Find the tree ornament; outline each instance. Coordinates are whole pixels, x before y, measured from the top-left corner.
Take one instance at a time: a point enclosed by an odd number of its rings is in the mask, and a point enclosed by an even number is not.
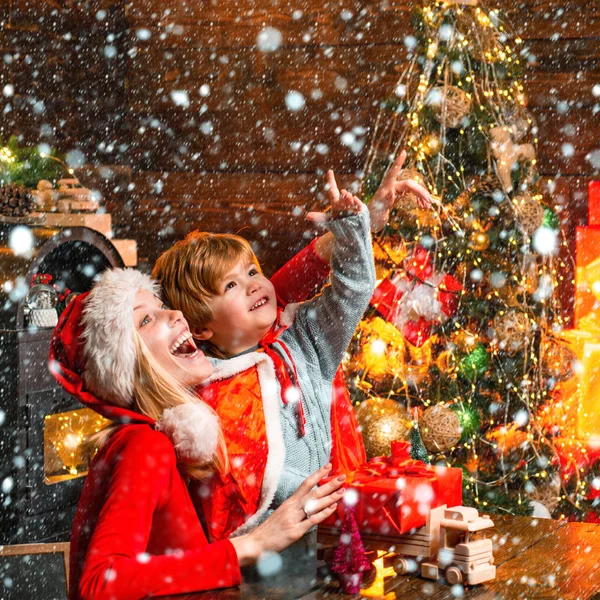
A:
[[[504,193],[502,183],[496,175],[492,174],[489,174],[484,176],[474,178],[471,186],[473,194],[488,196],[493,196],[498,193]]]
[[[404,213],[409,213],[418,209],[419,209],[419,202],[417,196],[413,193],[409,191],[403,195],[401,200],[398,205],[398,209]],[[397,178],[397,181],[405,181],[410,179],[416,181],[425,187],[425,180],[421,172],[414,168],[406,168],[402,170]]]
[[[447,407],[439,405],[435,405],[428,408],[423,414],[420,420],[420,433],[425,447],[430,453],[445,452],[456,445],[461,438],[462,432],[458,416],[454,411]]]
[[[421,347],[431,335],[435,323],[443,323],[457,311],[462,286],[459,281],[450,274],[435,273],[431,253],[419,245],[403,262],[404,269],[393,276],[382,281],[376,289],[371,300],[371,305],[385,318],[394,324],[403,335],[413,346]]]
[[[452,377],[456,375],[458,368],[458,358],[455,351],[452,349],[441,351],[436,360],[436,365],[441,372],[445,375]]]
[[[357,339],[359,345],[356,355],[356,364],[349,365],[350,370],[357,373],[362,372],[372,380],[378,381],[390,375],[401,375],[405,369],[404,351],[405,345],[403,336],[393,324],[379,317],[375,317],[371,319],[364,319],[359,325]]]
[[[570,379],[574,374],[574,365],[577,359],[576,354],[564,343],[554,340],[550,340],[545,346],[542,357],[542,373],[544,377],[553,379],[558,382]]]
[[[443,125],[450,128],[455,128],[460,126],[464,117],[468,115],[471,110],[472,102],[465,91],[455,86],[445,85],[446,86],[435,87],[430,90],[428,97],[428,103],[431,107],[436,120]]]
[[[502,183],[505,191],[508,192],[513,189],[512,180],[513,165],[520,163],[527,165],[525,181],[530,183],[533,175],[533,165],[536,158],[535,150],[532,144],[516,144],[512,141],[510,132],[507,126],[497,126],[490,129],[490,146],[493,154],[496,159],[496,170],[498,177]]]
[[[479,344],[479,338],[476,334],[464,329],[460,329],[451,334],[451,341],[461,353],[467,354],[472,352]]]
[[[469,247],[473,250],[479,252],[484,251],[488,248],[490,244],[490,240],[488,234],[483,231],[474,231],[469,238]]]
[[[544,219],[544,208],[541,203],[529,194],[525,193],[518,196],[513,200],[518,214],[518,218],[521,226],[526,233],[531,236],[542,224]]]
[[[331,565],[331,570],[338,574],[343,593],[348,594],[359,594],[364,573],[370,570],[371,564],[367,558],[354,515],[354,507],[346,503],[343,523],[339,542],[334,552],[333,561]]]
[[[29,189],[22,185],[10,184],[0,185],[0,215],[11,217],[23,217],[28,215],[35,210],[36,206],[34,198]]]
[[[430,462],[427,450],[424,445],[421,435],[420,435],[418,423],[417,424],[416,420],[411,431],[409,440],[411,445],[410,448],[410,455],[413,460],[419,460],[427,464],[430,464]]]
[[[376,397],[367,399],[361,403],[357,410],[357,417],[361,430],[366,452],[368,458],[384,455],[389,455],[392,441],[408,440],[412,426],[412,419],[404,406],[394,400]]]
[[[437,135],[433,134],[429,134],[424,137],[423,142],[423,150],[424,154],[430,157],[437,155],[441,149],[441,140]]]
[[[482,376],[487,370],[490,364],[490,359],[487,351],[483,344],[479,343],[476,348],[461,360],[459,367],[459,372],[469,380],[473,380],[479,376]]]
[[[544,213],[542,223],[543,226],[551,229],[558,230],[560,227],[560,219],[557,213],[552,209],[548,207],[544,207]]]
[[[516,309],[511,309],[505,313],[496,315],[494,319],[494,327],[499,345],[500,349],[511,355],[523,350],[523,349],[529,342],[531,335],[531,324],[527,314]]]
[[[481,425],[481,417],[479,411],[472,406],[465,403],[460,402],[449,407],[457,414],[462,432],[460,441],[464,442],[471,439],[479,432]]]

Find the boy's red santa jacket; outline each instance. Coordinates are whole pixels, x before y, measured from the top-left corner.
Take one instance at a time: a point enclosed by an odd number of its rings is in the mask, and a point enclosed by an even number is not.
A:
[[[272,353],[253,352],[223,362],[209,381],[198,390],[201,396],[218,414],[225,437],[230,461],[230,471],[223,475],[215,474],[207,482],[192,482],[193,500],[202,507],[210,540],[222,540],[234,534],[245,533],[254,527],[269,507],[278,484],[284,463],[285,451],[279,420],[280,395],[277,390],[278,368],[277,360]],[[332,447],[330,460],[333,466],[332,474],[354,472],[367,460],[358,424],[340,367],[332,385],[331,424]],[[313,243],[298,254],[270,279],[275,287],[280,305],[306,299],[316,289],[320,288],[329,275],[329,265],[321,260],[315,252]]]
[[[80,318],[87,293],[73,300],[61,316],[52,340],[50,356],[52,374],[64,388],[98,413],[123,425],[112,435],[93,460],[77,509],[71,534],[69,599],[135,600],[157,595],[178,594],[239,585],[240,573],[236,552],[228,539],[209,545],[192,503],[186,484],[178,469],[173,445],[166,435],[154,429],[155,421],[130,410],[104,403],[86,390],[82,381],[83,359]]]

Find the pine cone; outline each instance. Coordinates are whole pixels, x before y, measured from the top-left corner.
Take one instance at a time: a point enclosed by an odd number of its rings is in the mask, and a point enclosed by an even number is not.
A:
[[[5,216],[16,217],[23,217],[28,215],[35,210],[35,202],[32,194],[25,186],[12,184],[6,184],[0,187],[0,214]]]

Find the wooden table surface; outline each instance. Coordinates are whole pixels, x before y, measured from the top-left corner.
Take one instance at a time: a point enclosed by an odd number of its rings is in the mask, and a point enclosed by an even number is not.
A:
[[[508,516],[503,517],[493,516],[495,527],[486,531],[486,537],[492,537],[497,575],[494,581],[472,587],[450,586],[410,575],[396,575],[391,567],[384,566],[384,556],[375,561],[377,569],[375,579],[362,588],[359,598],[384,598],[388,600],[443,600],[470,599],[486,600],[499,599],[526,599],[530,598],[574,600],[600,599],[600,525]],[[169,597],[175,600],[244,600],[283,598],[285,594],[280,590],[271,590],[258,584],[244,584],[239,588]],[[336,582],[324,580],[301,596],[305,600],[346,600],[352,597],[338,593]]]

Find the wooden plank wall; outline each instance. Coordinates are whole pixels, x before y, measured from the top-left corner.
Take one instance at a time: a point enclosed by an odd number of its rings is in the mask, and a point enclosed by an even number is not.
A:
[[[2,60],[0,64],[1,90],[7,82],[14,86],[14,95],[0,99],[6,105],[0,125],[3,137],[15,132],[32,142],[46,141],[86,163],[105,166],[88,173],[104,191],[120,235],[138,238],[143,261],[152,263],[158,252],[194,227],[220,231],[241,231],[256,244],[269,272],[279,265],[311,235],[298,214],[305,207],[323,206],[323,171],[332,166],[346,186],[360,173],[379,101],[390,93],[405,63],[404,37],[410,33],[411,2],[382,0],[100,0],[73,3],[62,0],[6,0],[0,8]],[[600,4],[579,0],[499,0],[496,4],[521,37],[528,66],[525,84],[530,108],[540,125],[539,169],[550,180],[555,200],[565,208],[561,215],[568,240],[574,240],[574,226],[586,223],[587,181],[595,175],[589,154],[600,149],[600,100],[593,92],[600,84]],[[256,41],[267,26],[281,33],[281,45],[272,52],[259,51]],[[305,97],[305,108],[294,113],[286,108],[285,97],[293,89]],[[354,148],[343,144],[343,133],[353,133],[358,143]],[[568,301],[573,289],[566,283],[562,294]],[[562,152],[565,142],[573,146],[572,156]],[[186,92],[185,107],[174,102]]]

